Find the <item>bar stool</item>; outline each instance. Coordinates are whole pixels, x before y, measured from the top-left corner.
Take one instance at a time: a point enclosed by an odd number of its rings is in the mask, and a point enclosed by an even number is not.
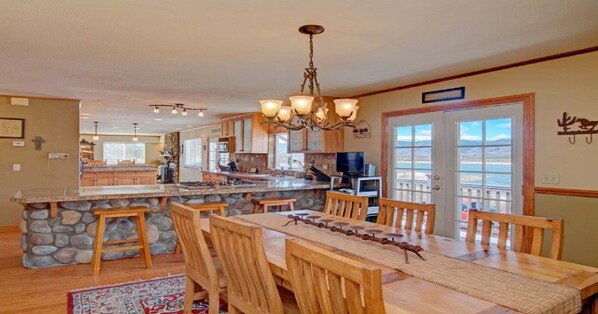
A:
[[[273,198],[269,199],[252,199],[253,207],[253,213],[256,214],[259,212],[261,206],[263,206],[263,213],[268,213],[268,207],[278,207],[278,211],[282,211],[282,206],[288,206],[289,210],[292,211],[294,210],[294,202],[297,200],[293,198]]]
[[[202,203],[192,204],[186,203],[182,205],[184,205],[198,211],[203,212],[211,211],[215,214],[225,217],[225,209],[229,204],[226,202],[209,202],[207,203]],[[178,238],[175,249],[175,253],[181,253],[181,246]]]
[[[145,213],[149,212],[149,208],[145,207],[134,207],[130,208],[93,210],[93,214],[98,216],[98,223],[96,229],[96,235],[92,263],[94,276],[99,275],[102,252],[120,251],[125,250],[139,249],[140,258],[145,261],[147,269],[152,267],[151,255],[147,239],[147,235],[145,221]],[[108,241],[104,242],[104,235],[107,218],[121,218],[123,217],[130,217],[136,224],[138,237],[135,239]],[[139,245],[131,246],[124,246],[104,248],[104,245],[111,245],[129,243],[135,242]]]

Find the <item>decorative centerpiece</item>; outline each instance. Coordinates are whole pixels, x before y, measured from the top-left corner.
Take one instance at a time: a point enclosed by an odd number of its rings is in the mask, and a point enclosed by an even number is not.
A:
[[[382,230],[374,229],[370,229],[364,230],[362,234],[358,231],[366,228],[359,226],[349,226],[350,224],[346,222],[334,222],[334,220],[329,218],[321,218],[321,216],[314,215],[310,215],[306,213],[297,213],[286,216],[291,220],[283,226],[287,226],[294,221],[295,225],[300,221],[308,225],[310,225],[336,232],[344,234],[348,236],[354,236],[365,240],[374,241],[384,245],[393,245],[403,250],[405,258],[405,263],[409,265],[408,252],[412,252],[425,261],[424,257],[418,253],[424,250],[421,246],[413,245],[406,242],[399,242],[394,240],[403,237],[403,235],[395,233],[390,233],[381,235],[378,237],[375,236],[384,232]]]

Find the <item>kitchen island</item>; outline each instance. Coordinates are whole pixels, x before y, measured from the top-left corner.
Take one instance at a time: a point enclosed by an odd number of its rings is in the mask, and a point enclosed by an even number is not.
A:
[[[291,197],[296,199],[295,208],[322,211],[325,198],[323,191],[329,189],[329,183],[309,181],[287,177],[278,177],[248,185],[207,186],[195,189],[188,189],[171,184],[87,187],[55,189],[35,189],[17,192],[11,201],[22,203],[23,208],[20,228],[23,234],[21,238],[21,247],[24,252],[22,263],[25,268],[35,268],[82,263],[90,263],[96,228],[96,216],[92,214],[92,209],[105,209],[144,206],[151,208],[146,216],[147,234],[151,255],[170,253],[174,252],[176,244],[176,235],[170,214],[170,204],[174,202],[194,204],[223,201],[229,203],[225,211],[228,216],[247,214],[252,212],[251,199],[283,197]],[[126,218],[120,218],[107,222],[105,237],[111,240],[122,240],[136,237],[136,226]],[[138,250],[103,253],[103,260],[111,260],[132,257],[138,254]]]

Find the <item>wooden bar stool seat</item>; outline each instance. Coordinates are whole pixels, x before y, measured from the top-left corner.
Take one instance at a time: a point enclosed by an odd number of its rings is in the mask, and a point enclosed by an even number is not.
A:
[[[151,255],[147,239],[147,235],[145,221],[145,213],[149,212],[149,207],[132,207],[134,208],[111,209],[94,210],[92,214],[99,216],[97,225],[92,264],[94,277],[98,275],[100,270],[101,257],[103,252],[107,252],[127,250],[139,249],[141,259],[144,260],[147,268],[152,268]],[[110,241],[104,241],[104,235],[107,218],[123,218],[130,217],[136,225],[138,237],[133,239]],[[123,246],[104,248],[104,245],[117,245],[126,243],[137,243],[137,245],[129,246]]]
[[[268,199],[252,199],[253,207],[253,214],[259,213],[260,207],[264,208],[263,209],[263,213],[268,213],[268,207],[278,207],[278,211],[282,211],[282,206],[288,206],[289,210],[292,211],[294,210],[294,202],[297,200],[293,198],[272,198]]]
[[[198,203],[194,204],[186,203],[182,205],[189,207],[200,212],[204,212],[211,211],[215,214],[222,216],[226,216],[225,212],[225,208],[229,205],[227,202],[209,202],[205,203]],[[181,247],[180,242],[177,238],[177,241],[175,249],[175,253],[181,253]]]

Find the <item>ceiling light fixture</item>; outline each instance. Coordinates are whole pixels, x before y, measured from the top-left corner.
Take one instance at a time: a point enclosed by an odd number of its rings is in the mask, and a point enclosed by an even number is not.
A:
[[[95,121],[93,122],[95,126],[95,132],[93,138],[93,140],[99,140],[99,137],[97,132],[98,128],[98,123],[100,122]]]
[[[138,123],[133,123],[134,127],[134,138],[133,136],[132,141],[136,142],[138,141],[137,132],[138,126],[137,128]]]
[[[171,109],[170,113],[174,115],[178,114],[178,110],[182,110],[181,115],[183,116],[187,116],[190,110],[191,111],[199,111],[198,116],[202,117],[205,115],[204,111],[208,110],[204,108],[194,108],[188,107],[183,104],[178,103],[173,105],[159,104],[150,105],[148,106],[153,107],[153,112],[156,113],[160,113],[160,107],[170,107]]]
[[[352,99],[334,99],[335,109],[338,119],[328,119],[328,111],[327,104],[323,101],[317,76],[317,68],[314,67],[313,60],[313,35],[324,33],[324,28],[319,25],[304,25],[299,28],[299,32],[303,34],[309,35],[309,66],[305,69],[299,95],[289,97],[291,104],[290,106],[282,106],[283,101],[279,100],[260,100],[262,113],[269,120],[262,123],[271,123],[290,130],[299,130],[305,128],[309,128],[313,130],[321,129],[327,131],[340,129],[344,127],[348,127],[355,128],[354,120],[356,119],[357,105],[358,100]],[[309,95],[304,95],[304,91],[306,83],[309,90]],[[316,96],[318,102],[315,107],[312,105]],[[314,88],[317,93],[314,95]]]

